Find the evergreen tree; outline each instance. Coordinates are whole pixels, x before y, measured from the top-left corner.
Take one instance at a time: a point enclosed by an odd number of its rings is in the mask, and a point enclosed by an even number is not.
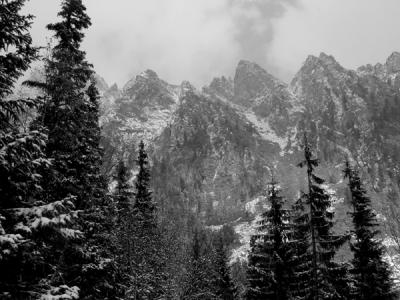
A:
[[[150,189],[150,170],[149,165],[148,156],[145,150],[143,140],[139,144],[137,164],[139,168],[139,171],[136,178],[136,182],[135,186],[136,190],[135,195],[135,201],[133,207],[133,213],[135,218],[135,222],[139,223],[144,234],[147,234],[153,230],[157,226],[156,219],[156,206],[152,198],[152,193]]]
[[[300,226],[299,233],[309,239],[309,250],[311,260],[308,265],[309,271],[305,273],[309,276],[307,285],[308,287],[303,288],[305,299],[342,299],[346,297],[347,289],[342,290],[346,285],[340,280],[339,276],[343,276],[346,272],[344,266],[334,262],[334,257],[337,250],[346,240],[346,236],[333,235],[332,230],[334,213],[329,209],[331,205],[330,197],[326,192],[323,187],[324,180],[315,174],[315,169],[319,164],[318,159],[313,158],[312,151],[305,135],[304,142],[304,148],[305,160],[299,163],[299,167],[306,167],[307,175],[308,193],[303,193],[297,204],[300,209],[304,212],[298,216]],[[302,255],[306,255],[303,251]],[[303,245],[308,245],[304,242]],[[303,262],[302,267],[305,266]]]
[[[294,299],[304,300],[311,299],[311,292],[312,272],[312,254],[310,250],[309,252],[311,237],[309,222],[310,217],[303,202],[299,199],[293,206],[293,230],[294,228],[293,237],[293,241],[292,245],[294,253],[293,260],[293,279],[289,288],[291,289]]]
[[[344,172],[345,178],[348,178],[348,184],[351,194],[352,203],[354,210],[352,214],[354,229],[353,233],[355,240],[351,245],[351,249],[354,255],[352,262],[353,267],[351,271],[354,278],[354,290],[352,294],[353,299],[366,300],[374,300],[383,299],[388,300],[393,299],[397,299],[398,295],[393,292],[393,283],[390,277],[390,272],[388,264],[383,260],[384,250],[383,246],[377,238],[378,231],[375,229],[378,225],[377,218],[371,207],[371,201],[364,188],[357,170],[353,169],[347,160]]]
[[[117,186],[116,184],[115,194],[118,210],[118,216],[121,222],[128,217],[132,209],[132,206],[134,194],[132,191],[132,187],[129,183],[129,172],[122,159],[118,164],[116,171],[116,176],[113,178],[116,180]]]
[[[249,285],[246,294],[246,299],[290,299],[290,284],[293,276],[292,263],[292,259],[293,253],[291,245],[292,233],[292,227],[290,223],[290,211],[283,208],[283,199],[279,194],[276,182],[271,182],[268,198],[271,204],[271,208],[262,215],[262,219],[259,222],[259,233],[253,236],[251,242],[251,250],[249,256],[248,281]]]
[[[53,31],[58,42],[51,51],[49,58],[45,59],[45,82],[25,82],[31,85],[43,88],[46,94],[46,101],[40,109],[36,123],[45,126],[48,130],[48,138],[47,153],[54,161],[54,172],[46,177],[47,196],[53,198],[65,197],[70,194],[77,195],[77,205],[79,209],[89,207],[92,189],[88,181],[93,180],[93,169],[97,168],[101,157],[97,155],[99,151],[97,137],[99,133],[98,122],[98,114],[97,95],[95,89],[92,85],[87,89],[93,72],[90,65],[85,59],[85,52],[79,49],[84,36],[82,30],[87,29],[91,24],[81,0],[64,0],[59,15],[62,19],[57,23],[47,25],[48,29]],[[87,155],[92,155],[95,160],[89,161]]]
[[[161,250],[162,241],[157,223],[156,209],[156,205],[153,199],[150,187],[150,169],[148,157],[143,144],[142,140],[139,145],[137,164],[139,169],[136,177],[134,202],[132,209],[132,233],[133,277],[133,282],[129,296],[134,299],[155,299],[161,295],[164,277],[164,267],[163,256]]]
[[[117,183],[114,194],[117,209],[116,220],[116,225],[114,231],[118,241],[118,253],[117,255],[120,268],[123,272],[124,276],[122,284],[126,285],[125,291],[129,289],[129,285],[132,283],[133,267],[133,238],[134,232],[133,228],[132,207],[133,199],[134,195],[132,191],[132,187],[129,183],[129,172],[123,160],[121,160],[118,165],[116,171],[116,175],[114,179]]]
[[[37,58],[37,48],[32,46],[32,39],[29,31],[33,17],[32,15],[21,15],[20,11],[27,0],[2,0],[0,3],[0,49],[2,50],[0,53],[0,88],[1,108],[1,116],[2,126],[4,121],[8,121],[19,112],[21,108],[20,103],[4,104],[4,97],[11,94],[14,85],[16,81],[29,67],[31,62]]]
[[[73,211],[73,196],[51,202],[45,202],[41,200],[43,194],[41,173],[51,171],[51,162],[45,155],[47,139],[46,130],[40,126],[30,131],[21,131],[20,117],[30,109],[36,108],[40,101],[31,99],[18,99],[15,95],[11,95],[14,83],[23,72],[27,70],[30,64],[37,56],[37,49],[31,46],[31,37],[28,31],[33,17],[20,15],[20,11],[26,1],[20,0],[1,0],[0,5],[0,163],[0,250],[0,299],[36,299],[48,292],[55,296],[60,293],[69,294],[71,299],[76,299],[78,287],[51,287],[49,279],[57,273],[56,265],[52,259],[54,246],[80,236],[80,232],[69,227],[72,220],[77,215]]]
[[[45,82],[28,82],[28,84],[44,89],[47,99],[40,109],[35,125],[46,126],[48,133],[47,156],[54,161],[53,172],[44,173],[45,201],[67,197],[72,194],[75,198],[74,205],[81,211],[79,222],[74,225],[85,233],[80,241],[60,246],[59,270],[60,276],[53,281],[61,283],[65,281],[72,282],[80,287],[80,297],[83,299],[92,297],[110,299],[121,293],[117,280],[119,269],[114,259],[115,243],[112,235],[114,208],[111,197],[106,196],[107,185],[100,172],[102,152],[99,144],[100,138],[98,92],[92,78],[93,74],[92,67],[85,59],[85,52],[79,49],[84,37],[83,30],[92,25],[81,0],[63,0],[59,14],[60,21],[47,26],[54,34],[57,40],[49,58],[45,60]]]
[[[209,246],[205,233],[196,228],[193,234],[190,246],[189,255],[187,263],[185,276],[182,289],[182,295],[178,298],[185,300],[210,300],[219,299],[218,293],[220,290],[216,288],[215,283],[213,279],[216,275],[214,266],[212,265],[213,261],[211,251],[209,251]]]
[[[216,293],[221,300],[231,300],[235,299],[235,295],[236,291],[230,275],[230,271],[228,263],[227,251],[221,236],[219,236],[214,244],[215,250],[215,257],[213,263],[216,270],[215,274],[216,278],[215,281],[215,286],[217,291]]]

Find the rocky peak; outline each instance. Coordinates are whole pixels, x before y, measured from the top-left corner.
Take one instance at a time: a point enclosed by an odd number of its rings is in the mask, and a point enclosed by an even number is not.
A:
[[[319,56],[319,60],[322,62],[326,65],[334,65],[338,64],[338,63],[332,55],[328,55],[323,52],[321,52]]]
[[[114,91],[112,92],[116,91],[119,91],[118,85],[115,83],[109,88],[109,91]]]
[[[180,90],[180,96],[182,97],[187,95],[188,94],[193,93],[197,90],[196,89],[189,81],[184,81],[181,83]]]
[[[304,66],[309,67],[322,67],[335,66],[339,65],[333,56],[325,54],[324,52],[321,52],[319,56],[309,55],[303,65],[304,68]]]
[[[149,85],[153,86],[156,85],[160,85],[162,81],[159,78],[156,72],[153,71],[149,69],[144,71],[138,75],[127,82],[123,88],[123,92],[130,94],[132,90],[134,90],[140,87],[141,86],[145,86]]]
[[[144,71],[137,76],[142,77],[146,79],[159,79],[159,78],[156,72],[150,69],[148,69]]]
[[[104,98],[112,99],[114,100],[120,97],[121,97],[121,92],[117,84],[115,83],[105,91],[103,95]]]
[[[386,66],[388,73],[395,73],[400,72],[400,53],[398,52],[393,52],[388,58],[386,61]]]
[[[301,89],[308,83],[312,84],[312,81],[316,81],[320,82],[324,81],[329,82],[329,86],[336,87],[349,80],[353,75],[351,71],[347,70],[340,65],[333,56],[326,54],[322,52],[318,57],[310,55],[308,57],[299,71],[292,80],[291,85],[292,88],[295,93],[302,93],[298,90]]]
[[[247,104],[246,102],[250,99],[255,97],[263,92],[268,89],[273,89],[279,81],[275,78],[265,70],[255,63],[249,62],[250,61],[241,60],[238,65],[236,71],[234,79],[234,101],[240,104]]]
[[[209,95],[213,95],[223,99],[226,100],[232,100],[234,95],[234,91],[233,82],[232,78],[226,78],[225,76],[221,76],[223,77],[214,78],[209,86],[207,86],[203,88],[203,92]]]

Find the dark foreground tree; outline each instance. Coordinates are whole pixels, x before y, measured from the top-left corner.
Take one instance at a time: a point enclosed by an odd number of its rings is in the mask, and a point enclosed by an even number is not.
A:
[[[352,293],[353,299],[365,300],[398,299],[398,295],[393,292],[393,283],[390,277],[390,270],[388,264],[383,260],[384,248],[377,236],[379,232],[377,230],[378,223],[376,216],[371,207],[371,201],[364,188],[357,170],[353,169],[347,160],[344,172],[345,178],[348,178],[348,185],[350,190],[352,203],[354,210],[352,214],[354,229],[354,241],[351,245],[351,249],[354,255],[352,262],[353,267],[351,271],[354,278],[354,290]]]
[[[324,180],[315,174],[315,169],[319,164],[318,159],[313,158],[311,149],[305,136],[304,143],[304,150],[305,160],[300,163],[298,167],[305,167],[307,171],[307,177],[308,193],[303,193],[296,206],[300,209],[300,213],[297,217],[299,226],[298,236],[301,240],[301,235],[307,239],[303,245],[308,247],[309,257],[311,261],[302,263],[300,272],[307,276],[303,280],[306,285],[301,288],[303,291],[302,299],[342,299],[347,297],[347,284],[341,280],[347,273],[345,266],[335,262],[334,257],[339,247],[343,245],[346,240],[346,236],[334,235],[332,232],[334,213],[331,209],[331,202],[329,194],[323,188]],[[307,253],[303,253],[299,254],[307,258]]]
[[[179,298],[185,300],[201,300],[199,299],[209,300],[220,299],[216,287],[214,279],[216,275],[211,251],[208,250],[212,247],[210,244],[205,232],[195,228],[188,251],[188,256],[185,273],[181,289],[182,291]]]
[[[156,205],[153,199],[150,184],[150,169],[148,156],[143,142],[140,141],[137,160],[138,172],[136,177],[134,202],[132,209],[132,251],[133,261],[132,284],[129,293],[129,297],[136,299],[156,299],[163,294],[163,285],[165,281],[164,267],[166,262],[163,260],[164,256],[162,245],[161,231],[158,227],[156,211]]]
[[[245,297],[247,299],[278,299],[280,300],[291,299],[291,292],[290,287],[293,276],[293,263],[292,258],[294,254],[292,247],[292,240],[293,236],[290,211],[283,208],[283,200],[279,193],[276,182],[271,182],[268,192],[268,199],[272,207],[262,215],[262,219],[259,221],[258,234],[254,235],[251,240],[251,248],[249,256],[248,277],[248,286]]]
[[[20,11],[24,4],[25,0],[2,0],[0,4],[0,196],[0,299],[37,299],[44,295],[50,288],[50,278],[57,273],[56,266],[52,260],[52,250],[56,244],[78,237],[81,233],[69,227],[74,215],[73,197],[69,197],[50,202],[44,202],[41,198],[43,193],[41,172],[51,170],[51,164],[45,154],[47,138],[46,131],[41,127],[28,131],[22,131],[21,115],[39,104],[40,100],[20,99],[12,94],[14,84],[37,56],[37,49],[31,46],[31,37],[28,31],[33,17],[20,15]],[[74,300],[77,296],[77,287],[64,286],[53,288],[70,296]]]
[[[139,169],[136,179],[135,190],[135,199],[133,207],[133,213],[135,218],[135,222],[142,228],[143,234],[147,234],[152,232],[156,228],[157,224],[156,215],[156,206],[154,202],[152,197],[152,193],[150,189],[150,169],[148,157],[146,150],[144,148],[144,144],[142,140],[139,144],[139,151],[137,160],[137,164]]]
[[[53,31],[57,42],[45,62],[45,82],[28,82],[28,84],[42,88],[45,93],[46,101],[40,109],[34,126],[45,126],[48,132],[47,156],[53,160],[52,172],[43,173],[43,201],[52,201],[73,195],[74,199],[73,203],[80,212],[80,217],[74,226],[84,232],[81,240],[61,245],[54,252],[54,259],[59,261],[58,276],[51,278],[56,285],[68,282],[80,287],[80,299],[95,298],[112,299],[122,292],[118,280],[119,269],[114,258],[115,239],[111,234],[114,225],[112,216],[114,207],[111,197],[106,196],[106,182],[100,172],[102,152],[99,146],[100,137],[98,93],[94,83],[91,79],[93,74],[92,67],[86,60],[84,51],[79,50],[84,37],[83,31],[91,25],[86,9],[81,0],[63,0],[59,14],[60,20],[56,23],[48,25],[48,29]]]
[[[215,283],[216,293],[220,300],[231,300],[235,299],[236,290],[231,278],[228,258],[227,254],[227,250],[225,246],[223,241],[222,236],[218,236],[214,243],[215,251],[213,263],[215,270]]]

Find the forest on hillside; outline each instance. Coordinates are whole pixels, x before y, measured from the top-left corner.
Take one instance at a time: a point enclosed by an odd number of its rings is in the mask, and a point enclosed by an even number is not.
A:
[[[296,167],[303,171],[306,189],[296,191],[299,197],[295,199],[285,199],[279,171],[271,172],[269,181],[263,188],[267,209],[258,217],[256,232],[251,237],[247,262],[232,265],[229,260],[236,234],[228,222],[215,231],[206,224],[203,216],[190,209],[176,211],[173,205],[166,209],[167,200],[154,191],[154,182],[163,182],[161,176],[172,176],[167,166],[162,172],[154,172],[147,144],[142,140],[130,154],[136,172],[122,154],[116,165],[105,172],[102,129],[100,125],[100,98],[94,70],[81,46],[91,22],[82,0],[62,0],[58,22],[47,25],[55,40],[44,50],[33,46],[30,29],[34,16],[20,13],[26,0],[0,0],[0,299],[39,299],[43,300],[72,299],[138,299],[294,300],[350,299],[355,300],[395,300],[399,297],[379,231],[380,220],[372,206],[367,187],[356,165],[349,159],[343,159],[341,179],[346,183],[346,191],[352,202],[347,217],[352,229],[340,234],[334,230],[335,216],[331,198],[320,172],[324,165],[316,156],[311,141],[313,132],[303,129],[301,147],[302,159]],[[15,92],[15,87],[33,63],[39,61],[44,65],[44,78],[24,80],[23,85],[38,91],[36,97],[23,97]],[[246,149],[244,133],[240,140]],[[344,248],[350,255],[339,255]]]

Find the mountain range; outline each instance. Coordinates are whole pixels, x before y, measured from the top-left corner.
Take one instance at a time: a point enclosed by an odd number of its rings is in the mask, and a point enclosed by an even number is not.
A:
[[[289,84],[278,79],[255,63],[243,60],[238,63],[234,76],[214,78],[210,84],[199,90],[186,81],[179,85],[170,84],[163,80],[152,70],[146,70],[129,81],[121,88],[115,85],[109,87],[101,77],[96,77],[101,95],[101,123],[103,130],[103,145],[105,152],[104,173],[111,174],[121,158],[134,170],[135,150],[140,140],[144,140],[151,158],[154,195],[164,215],[181,218],[189,213],[211,228],[219,228],[224,224],[231,224],[239,236],[233,259],[242,258],[245,254],[252,223],[261,210],[265,209],[265,189],[272,176],[278,181],[289,206],[305,186],[305,172],[297,167],[302,158],[302,145],[305,132],[321,164],[318,172],[326,181],[325,187],[331,195],[336,213],[336,230],[343,232],[351,228],[348,214],[350,202],[342,172],[344,160],[348,159],[359,168],[379,217],[386,223],[390,223],[389,211],[398,211],[400,176],[400,54],[394,51],[383,64],[361,66],[356,70],[345,69],[332,56],[322,53],[318,56],[309,56]]]

